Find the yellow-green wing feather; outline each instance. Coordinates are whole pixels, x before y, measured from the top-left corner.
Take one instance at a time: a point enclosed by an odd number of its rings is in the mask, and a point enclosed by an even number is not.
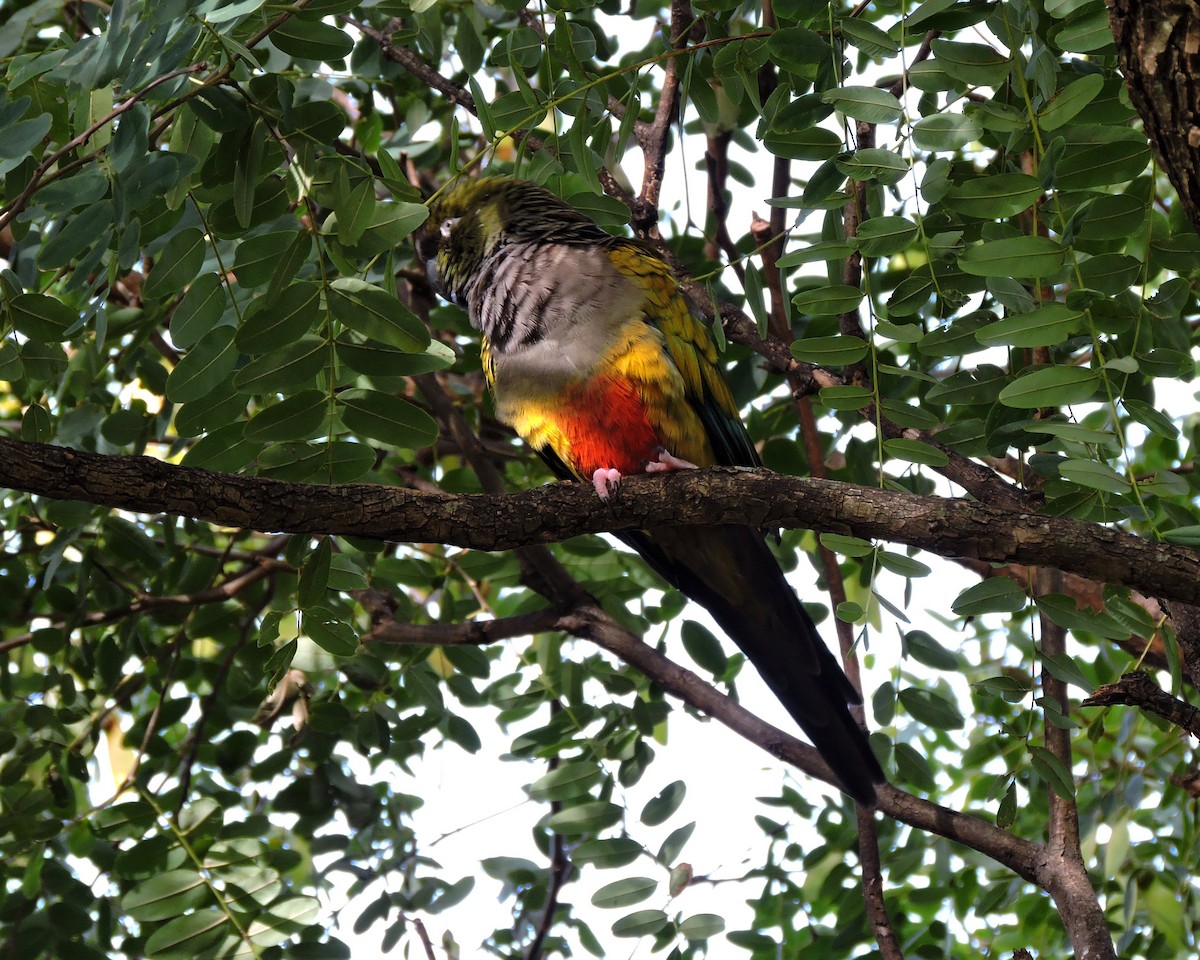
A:
[[[700,465],[712,464],[758,466],[760,461],[740,419],[736,403],[719,369],[719,355],[715,340],[681,289],[668,264],[642,244],[614,237],[609,253],[610,260],[618,271],[638,285],[645,292],[644,320],[660,330],[668,353],[679,374],[683,387],[683,397],[666,399],[686,403],[700,420],[706,440],[696,448],[669,451]],[[668,402],[662,415],[669,418],[681,416],[678,410],[672,411]]]

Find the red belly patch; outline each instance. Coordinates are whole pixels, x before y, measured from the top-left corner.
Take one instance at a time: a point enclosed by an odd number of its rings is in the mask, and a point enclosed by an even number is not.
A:
[[[644,472],[646,462],[655,458],[663,444],[658,433],[649,421],[645,400],[636,386],[627,379],[599,378],[569,392],[558,415],[559,425],[569,444],[566,459],[580,476],[588,478],[599,468],[615,468],[625,475]]]

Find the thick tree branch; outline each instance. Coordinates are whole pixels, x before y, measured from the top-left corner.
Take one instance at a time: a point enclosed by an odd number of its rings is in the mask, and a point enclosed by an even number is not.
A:
[[[1144,671],[1134,671],[1121,677],[1117,682],[1101,686],[1080,705],[1087,707],[1117,705],[1131,705],[1155,714],[1186,731],[1200,740],[1200,710],[1188,703],[1165,692]]]
[[[589,533],[693,524],[748,524],[764,527],[808,528],[909,544],[941,555],[1044,565],[1190,603],[1200,602],[1200,551],[1154,542],[1115,529],[1072,519],[1025,514],[960,499],[925,497],[840,483],[722,467],[626,478],[620,495],[604,503],[587,486],[562,483],[506,495],[450,495],[364,484],[311,485],[226,474],[169,464],[148,457],[106,456],[0,437],[0,486],[66,500],[80,500],[114,508],[187,516],[224,525],[267,531],[355,536],[409,542],[437,542],[484,550],[501,550]]]

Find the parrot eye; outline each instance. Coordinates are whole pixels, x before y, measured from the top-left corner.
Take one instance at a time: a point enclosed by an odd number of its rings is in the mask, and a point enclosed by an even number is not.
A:
[[[440,235],[443,240],[449,240],[452,231],[459,221],[458,217],[444,219],[439,228]]]

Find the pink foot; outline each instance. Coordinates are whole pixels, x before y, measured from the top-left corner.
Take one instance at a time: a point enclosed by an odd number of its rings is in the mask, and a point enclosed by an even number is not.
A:
[[[607,500],[612,493],[616,490],[622,478],[621,472],[614,468],[598,468],[593,472],[592,482],[597,494],[601,500]]]
[[[676,457],[670,453],[664,448],[660,448],[656,460],[648,461],[645,467],[646,473],[663,472],[682,469],[697,469],[697,466],[689,461]]]

